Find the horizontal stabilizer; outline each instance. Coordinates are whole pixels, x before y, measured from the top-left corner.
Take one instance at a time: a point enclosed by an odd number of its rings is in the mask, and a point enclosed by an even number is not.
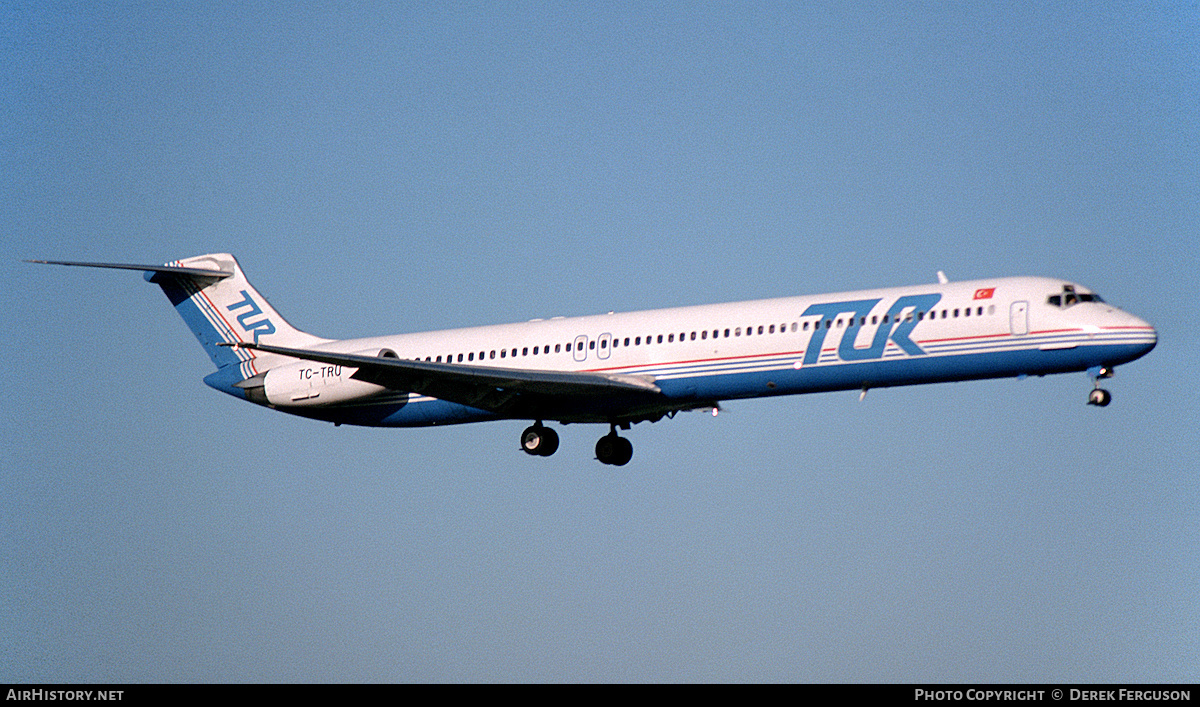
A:
[[[154,273],[159,275],[178,276],[197,278],[210,278],[214,280],[220,280],[231,276],[235,273],[229,271],[161,265],[145,265],[114,263],[38,260],[27,260],[26,262],[38,264],[49,264],[67,266],[131,270]]]

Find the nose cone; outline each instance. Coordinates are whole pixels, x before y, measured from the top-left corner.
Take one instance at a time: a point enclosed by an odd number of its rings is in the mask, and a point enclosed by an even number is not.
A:
[[[1158,338],[1157,330],[1146,321],[1135,317],[1139,325],[1144,337],[1143,345],[1144,349],[1140,355],[1144,355],[1152,350],[1156,346]]]
[[[1117,329],[1123,332],[1122,341],[1133,350],[1130,360],[1139,358],[1150,352],[1157,345],[1158,335],[1156,330],[1149,322],[1130,314],[1121,312],[1126,320]]]

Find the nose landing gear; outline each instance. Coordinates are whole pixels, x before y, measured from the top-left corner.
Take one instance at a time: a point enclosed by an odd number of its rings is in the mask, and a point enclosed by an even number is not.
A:
[[[1103,407],[1107,406],[1111,401],[1111,394],[1107,390],[1097,387],[1088,395],[1088,405]]]
[[[1105,389],[1100,387],[1100,380],[1113,377],[1113,369],[1107,366],[1101,366],[1089,369],[1088,373],[1093,378],[1094,388],[1089,394],[1087,404],[1099,407],[1106,407],[1111,401],[1111,393]]]

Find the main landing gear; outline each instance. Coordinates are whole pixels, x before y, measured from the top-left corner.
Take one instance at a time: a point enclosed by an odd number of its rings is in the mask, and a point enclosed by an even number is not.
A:
[[[1087,370],[1093,380],[1094,388],[1089,394],[1087,404],[1099,407],[1106,407],[1111,401],[1111,393],[1105,389],[1100,387],[1100,380],[1113,377],[1113,369],[1106,366],[1102,366]]]
[[[524,430],[521,436],[521,449],[529,455],[548,457],[559,448],[559,435],[552,429],[545,426],[539,421]],[[631,460],[633,452],[632,445],[628,440],[617,435],[615,423],[609,434],[600,438],[595,447],[596,458],[601,462],[608,465],[623,466]]]
[[[632,445],[629,440],[618,436],[616,432],[616,426],[613,425],[610,433],[599,439],[595,448],[596,458],[602,463],[617,466],[623,466],[631,460],[633,452]]]
[[[548,457],[556,451],[559,445],[559,436],[553,429],[543,426],[539,420],[535,425],[528,427],[521,435],[521,449],[531,455]]]

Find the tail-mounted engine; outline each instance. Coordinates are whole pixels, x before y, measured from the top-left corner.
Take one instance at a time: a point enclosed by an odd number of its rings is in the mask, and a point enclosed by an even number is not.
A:
[[[388,390],[381,386],[352,378],[357,368],[306,361],[301,361],[275,367],[238,385],[246,391],[248,399],[278,407],[317,407],[372,397]],[[396,354],[389,349],[355,352],[361,355],[376,355],[387,358],[395,358]]]

